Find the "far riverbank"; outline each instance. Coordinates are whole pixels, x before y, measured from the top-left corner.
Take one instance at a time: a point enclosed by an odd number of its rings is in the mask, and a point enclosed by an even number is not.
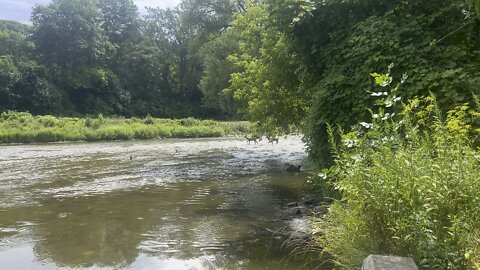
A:
[[[167,138],[201,138],[230,136],[247,134],[251,127],[251,123],[245,121],[229,122],[206,120],[200,120],[192,118],[176,119],[163,119],[151,117],[141,118],[110,118],[99,115],[95,117],[57,117],[49,115],[41,116],[35,116],[25,112],[5,112],[0,114],[0,143],[29,143],[90,141],[140,140]]]

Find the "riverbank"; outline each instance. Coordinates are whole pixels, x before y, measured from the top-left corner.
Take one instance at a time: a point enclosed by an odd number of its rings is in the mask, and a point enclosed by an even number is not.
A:
[[[209,120],[198,120],[193,118],[175,119],[163,119],[150,117],[142,118],[107,118],[100,115],[96,117],[75,118],[71,117],[56,117],[48,115],[42,116],[34,116],[29,113],[23,112],[5,112],[0,115],[0,143],[24,143],[47,142],[76,141],[102,141],[125,140],[135,140],[165,138],[194,138],[217,137],[232,135],[239,135],[247,133],[250,128],[250,122],[224,122]]]

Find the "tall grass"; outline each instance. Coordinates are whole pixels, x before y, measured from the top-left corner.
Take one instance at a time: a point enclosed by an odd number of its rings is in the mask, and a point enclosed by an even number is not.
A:
[[[0,143],[22,143],[45,142],[74,141],[93,141],[116,140],[150,139],[165,138],[187,138],[216,137],[241,134],[248,130],[251,125],[247,122],[218,122],[210,120],[199,120],[191,118],[181,119],[176,120],[170,119],[159,119],[148,116],[144,119],[134,118],[129,119],[117,118],[105,118],[101,114],[96,117],[76,118],[59,118],[52,116],[34,116],[25,112],[16,112],[8,111],[0,114]]]
[[[400,117],[393,117],[381,108],[373,118],[373,123],[364,123],[362,128],[346,134],[341,130],[330,129],[330,138],[336,162],[325,177],[343,197],[333,203],[328,214],[322,219],[316,220],[315,225],[321,233],[316,239],[341,269],[360,269],[363,259],[369,254],[412,256],[422,269],[480,269],[480,154],[477,146],[479,131],[474,125],[480,120],[478,111],[467,105],[460,106],[442,116],[433,97],[423,99],[414,99],[404,106]]]

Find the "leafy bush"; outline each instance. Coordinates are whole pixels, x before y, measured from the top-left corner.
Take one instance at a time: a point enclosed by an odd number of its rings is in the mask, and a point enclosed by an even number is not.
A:
[[[184,126],[190,126],[199,125],[199,121],[191,117],[187,118],[180,119],[180,124]]]
[[[93,118],[87,117],[85,120],[85,126],[92,129],[97,129],[101,127],[104,123],[105,122],[101,120],[103,119]]]
[[[389,106],[391,101],[396,99],[396,86],[390,94],[383,91],[371,94],[382,98],[375,103],[381,106],[376,112],[372,112],[372,123],[361,123],[354,132],[345,133],[340,129],[329,128],[330,140],[336,165],[328,170],[326,177],[343,198],[334,202],[325,218],[317,221],[316,225],[322,234],[316,238],[340,267],[347,269],[359,269],[363,259],[370,253],[410,256],[424,269],[479,269],[480,265],[480,173],[480,154],[471,137],[478,137],[478,129],[471,123],[478,122],[478,110],[473,110],[467,105],[460,106],[448,112],[447,117],[443,117],[433,96],[413,99],[401,108],[400,114],[395,112],[395,106]],[[378,84],[386,80],[379,79]]]
[[[39,116],[37,119],[38,122],[45,127],[52,127],[57,126],[60,122],[56,117],[48,115],[44,116]]]
[[[152,125],[155,124],[155,120],[154,119],[151,115],[147,115],[147,116],[144,120],[144,124],[148,125]]]

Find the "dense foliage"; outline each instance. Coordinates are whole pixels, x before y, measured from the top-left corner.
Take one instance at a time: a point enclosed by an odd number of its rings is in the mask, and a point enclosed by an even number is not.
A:
[[[321,168],[331,164],[325,124],[334,123],[348,129],[356,123],[370,119],[366,109],[373,104],[365,93],[373,90],[368,74],[375,70],[384,70],[392,61],[396,67],[393,75],[399,76],[406,71],[410,77],[401,93],[406,98],[427,94],[431,91],[436,94],[440,108],[445,111],[460,103],[472,101],[472,92],[478,93],[480,82],[478,57],[480,46],[480,23],[472,1],[447,0],[425,1],[378,0],[364,1],[352,1],[334,0],[323,1],[267,0],[260,3],[251,3],[247,11],[236,18],[234,28],[241,33],[240,51],[234,53],[231,58],[240,70],[232,75],[231,84],[237,98],[247,105],[247,114],[267,129],[273,126],[286,129],[293,124],[303,126],[309,147],[310,155]]]
[[[480,104],[457,106],[443,116],[433,95],[422,99],[414,98],[404,106],[399,115],[393,110],[397,92],[395,87],[394,93],[378,92],[382,98],[376,103],[382,106],[372,114],[373,123],[363,122],[356,131],[345,133],[340,129],[337,133],[330,127],[330,138],[336,165],[318,176],[316,181],[330,181],[343,196],[333,204],[328,215],[315,225],[323,233],[317,238],[327,252],[333,255],[334,262],[346,269],[358,269],[367,254],[392,254],[413,257],[422,269],[477,269],[480,265],[480,209],[479,205],[480,175],[478,168],[480,162],[478,148],[474,146],[480,137]],[[384,85],[388,84],[389,76],[378,76],[377,81]]]
[[[472,111],[475,97],[480,94],[479,67],[480,1],[437,0],[433,1],[370,0],[366,1],[329,0],[325,1],[266,0],[259,3],[251,2],[247,12],[236,18],[233,25],[242,38],[239,49],[230,58],[240,70],[232,74],[231,86],[237,98],[246,104],[246,113],[266,131],[277,128],[288,130],[293,124],[303,127],[310,156],[319,169],[335,164],[312,180],[317,187],[334,189],[330,194],[337,198],[325,220],[319,222],[319,242],[341,268],[358,269],[365,256],[371,253],[412,256],[423,269],[477,269],[479,265],[478,193],[479,187],[478,161],[479,111]],[[373,73],[373,79],[383,86],[391,86],[391,77],[402,78],[402,82],[389,93],[376,89],[368,75],[378,70],[388,73],[384,75]],[[341,145],[333,144],[335,150],[332,156],[328,132],[329,123],[342,131],[338,134],[331,132],[330,139],[339,143],[337,137],[342,137]],[[400,118],[394,104],[411,101]],[[415,96],[430,96],[432,92],[436,101],[420,102]],[[376,104],[386,106],[372,114],[367,110]],[[383,98],[375,103],[371,95]]]
[[[0,21],[0,111],[12,110],[27,111],[37,114],[78,115],[102,113],[108,115],[139,116],[184,117],[188,116],[226,118],[231,118],[237,114],[223,101],[230,99],[226,94],[219,98],[210,94],[211,83],[200,84],[201,79],[212,81],[216,76],[211,57],[206,52],[217,36],[227,28],[234,15],[242,5],[243,1],[208,1],[186,0],[174,9],[150,9],[142,18],[132,0],[55,0],[46,6],[38,5],[33,9],[31,26],[9,21]]]

